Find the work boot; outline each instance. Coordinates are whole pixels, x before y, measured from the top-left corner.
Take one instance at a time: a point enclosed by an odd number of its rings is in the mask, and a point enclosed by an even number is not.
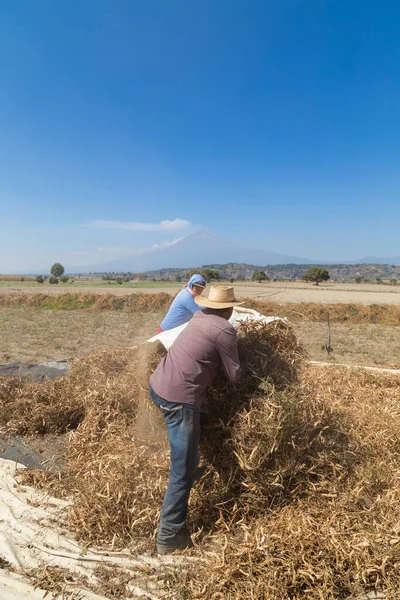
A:
[[[187,548],[192,548],[193,544],[190,535],[187,529],[183,527],[174,538],[172,538],[165,544],[157,542],[157,551],[159,555],[163,555],[170,554],[176,551],[188,549]]]

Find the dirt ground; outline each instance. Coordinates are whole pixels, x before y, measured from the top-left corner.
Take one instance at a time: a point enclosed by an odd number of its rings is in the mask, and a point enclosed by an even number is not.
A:
[[[238,298],[250,297],[260,299],[271,299],[281,302],[356,303],[367,304],[393,304],[400,305],[400,286],[369,284],[343,283],[323,283],[318,286],[299,281],[285,283],[271,282],[259,284],[255,282],[235,282],[234,285]],[[128,294],[138,292],[165,292],[174,295],[181,288],[182,284],[150,283],[136,284],[132,283],[120,285],[116,284],[109,285],[99,280],[98,282],[84,282],[80,283],[52,285],[46,284],[41,285],[29,282],[0,282],[0,293],[42,293],[54,295],[70,292],[110,293],[116,295]]]
[[[164,313],[137,314],[121,311],[58,311],[29,308],[0,308],[0,363],[19,361],[37,363],[52,359],[62,359],[89,354],[99,349],[109,347],[123,347],[135,345],[154,335]],[[374,325],[353,325],[333,323],[331,327],[331,342],[334,352],[329,358],[329,362],[393,367],[400,368],[400,329],[394,326]],[[325,323],[302,322],[294,322],[295,330],[312,360],[328,360],[327,352],[321,349],[327,342],[327,327]]]
[[[156,334],[159,323],[164,315],[160,313],[133,313],[110,311],[58,311],[27,308],[8,308],[0,307],[0,363],[19,361],[36,363],[51,359],[56,360],[89,354],[101,348],[110,347],[133,346]]]
[[[321,347],[326,345],[328,341],[327,324],[321,323],[300,322],[302,323],[294,323],[296,334],[306,349],[311,360],[354,365],[363,365],[392,368],[396,369],[400,368],[400,328],[393,326],[365,324],[353,325],[338,323],[331,324],[331,346],[334,352],[329,354]]]

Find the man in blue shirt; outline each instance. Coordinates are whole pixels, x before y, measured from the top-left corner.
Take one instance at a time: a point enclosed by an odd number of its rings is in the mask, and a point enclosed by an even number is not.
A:
[[[203,277],[199,274],[194,274],[188,282],[187,286],[180,291],[175,298],[172,303],[167,314],[161,323],[158,332],[169,330],[188,322],[197,311],[201,310],[201,307],[195,303],[195,297],[200,296],[206,286],[206,283]]]

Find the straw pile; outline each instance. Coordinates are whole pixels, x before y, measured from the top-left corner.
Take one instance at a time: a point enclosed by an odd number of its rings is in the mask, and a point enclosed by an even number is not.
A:
[[[148,378],[164,351],[146,344],[140,351],[148,350],[151,354],[144,357],[138,354],[127,370],[116,379],[128,380],[130,395],[122,394],[110,409],[110,398],[108,394],[87,403],[89,407],[83,422],[73,436],[69,467],[74,476],[75,502],[70,514],[70,523],[90,541],[121,543],[128,538],[140,542],[154,538],[156,527],[168,476],[169,466],[164,427],[157,410],[150,403],[148,396]],[[208,519],[219,518],[219,514],[215,512],[215,494],[221,497],[237,486],[242,471],[233,472],[229,457],[220,452],[217,463],[214,450],[227,436],[233,416],[249,405],[250,399],[266,372],[270,373],[270,386],[274,382],[279,386],[295,378],[302,354],[290,327],[280,321],[272,324],[245,325],[240,332],[240,353],[249,360],[243,360],[247,374],[237,388],[228,385],[224,377],[220,378],[211,391],[209,401],[215,410],[212,421],[220,420],[221,425],[210,429],[205,435],[204,458],[209,465],[208,485],[211,493],[193,499],[193,521],[196,526],[208,515]],[[110,389],[117,382],[109,381]],[[212,444],[205,443],[211,436]],[[221,415],[224,411],[226,415],[223,421]]]
[[[68,471],[73,480],[72,490],[75,500],[69,516],[70,523],[80,536],[91,542],[120,544],[132,538],[146,540],[153,535],[168,474],[168,458],[162,441],[164,432],[160,427],[159,416],[148,400],[148,381],[150,373],[165,352],[163,348],[149,344],[125,354],[121,351],[117,352],[119,367],[116,372],[111,372],[108,353],[104,353],[104,362],[100,365],[95,357],[85,378],[88,383],[85,396],[86,416],[78,429],[71,437]]]
[[[65,379],[47,380],[44,384],[28,383],[24,384],[16,379],[11,379],[5,376],[0,376],[0,425],[6,425],[9,433],[14,434],[35,434],[53,433],[60,434],[78,426],[84,415],[84,407],[80,397],[70,392],[71,386],[70,381]]]
[[[35,277],[31,276],[21,275],[0,275],[0,281],[12,281],[16,282],[27,281],[35,281]]]
[[[171,579],[171,587],[180,589],[181,598],[226,599],[253,598],[267,600],[325,600],[362,598],[368,590],[384,592],[387,600],[399,598],[400,580],[400,528],[398,518],[400,495],[400,377],[340,369],[319,369],[315,367],[305,369],[297,394],[301,422],[293,425],[293,444],[300,452],[288,451],[280,439],[274,448],[275,460],[269,463],[263,473],[268,478],[268,470],[279,464],[281,492],[278,491],[278,504],[271,502],[269,511],[259,504],[263,497],[257,496],[256,510],[245,517],[221,520],[220,527],[208,549],[206,567],[201,564]],[[284,476],[293,460],[298,461],[294,474],[295,481],[287,481]],[[315,438],[308,436],[309,443],[305,446],[307,421],[310,434],[314,425]],[[321,416],[319,424],[308,421]],[[267,455],[271,457],[271,446],[267,446]],[[254,446],[261,441],[257,436]],[[285,503],[281,494],[287,495]]]
[[[158,293],[139,293],[120,295],[88,293],[65,293],[51,295],[43,293],[34,293],[0,294],[0,306],[5,307],[13,307],[17,306],[35,308],[58,310],[120,310],[124,309],[134,312],[152,312],[160,310],[167,310],[171,304],[172,298],[169,294],[162,292]]]
[[[125,310],[133,312],[142,312],[167,311],[174,297],[164,292],[156,293],[137,293],[118,295],[111,294],[81,293],[71,293],[60,293],[52,295],[43,293],[32,293],[0,294],[0,307],[13,307],[17,306],[57,310]],[[325,322],[327,317],[326,312],[329,312],[331,322],[358,324],[400,325],[400,305],[378,304],[366,305],[358,303],[339,303],[325,304],[308,302],[296,303],[284,303],[246,298],[245,303],[246,307],[255,309],[265,315],[277,315],[288,318],[291,322],[302,321]]]
[[[245,372],[239,386],[232,386],[222,377],[218,377],[208,396],[210,415],[200,446],[208,471],[192,492],[190,507],[191,527],[202,540],[203,561],[169,576],[169,597],[176,599],[232,600],[246,598],[261,600],[323,600],[356,599],[367,590],[385,591],[387,600],[397,600],[400,587],[400,527],[397,520],[400,497],[400,377],[336,368],[305,367],[302,352],[289,326],[279,321],[267,325],[245,324],[239,332],[239,346]],[[82,410],[80,424],[71,434],[67,473],[72,500],[69,523],[87,543],[120,545],[129,542],[142,549],[152,544],[168,474],[168,454],[165,443],[165,430],[158,413],[151,405],[147,394],[148,376],[165,351],[148,343],[138,349],[106,351],[77,362],[63,387],[60,383],[58,403],[49,391],[49,405],[59,412],[73,400]],[[2,395],[2,407],[7,407],[6,394],[20,411],[23,403],[16,403],[25,387],[13,382]],[[21,424],[26,428],[30,417],[22,410]],[[13,427],[17,429],[18,413],[11,411]],[[52,390],[50,382],[43,389]]]
[[[245,306],[249,308],[253,308],[265,315],[277,315],[288,318],[291,322],[300,321],[326,322],[328,310],[331,323],[337,323],[396,325],[400,325],[400,306],[393,304],[376,304],[366,305],[359,303],[335,303],[327,304],[307,302],[295,303],[283,303],[271,301],[257,300],[247,298]]]

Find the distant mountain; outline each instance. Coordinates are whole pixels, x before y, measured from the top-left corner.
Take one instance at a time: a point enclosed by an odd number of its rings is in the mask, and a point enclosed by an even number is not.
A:
[[[364,258],[357,261],[346,261],[346,264],[384,264],[400,266],[400,257],[366,257],[368,258]]]
[[[254,264],[263,266],[281,264],[315,264],[315,261],[294,256],[281,254],[274,252],[249,248],[223,238],[206,229],[202,229],[169,246],[157,250],[113,260],[109,262],[81,267],[67,267],[66,271],[70,273],[135,272],[141,272],[171,267],[187,268],[216,263],[222,264],[236,262]]]

